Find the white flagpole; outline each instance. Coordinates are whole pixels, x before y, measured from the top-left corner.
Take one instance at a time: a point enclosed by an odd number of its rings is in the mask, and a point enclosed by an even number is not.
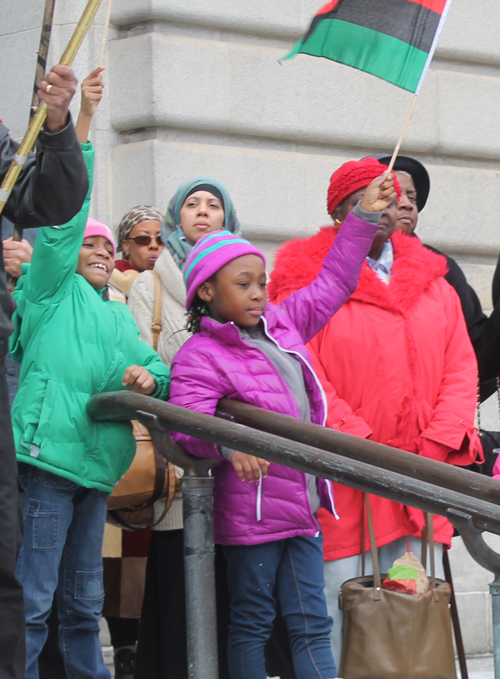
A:
[[[104,55],[107,41],[107,36],[109,28],[111,11],[112,7],[112,0],[108,0],[107,10],[103,32],[103,37],[101,43],[101,47],[98,66],[102,66],[103,64]]]
[[[451,5],[452,0],[447,0],[442,13],[428,56],[413,98],[412,103],[401,133],[395,148],[388,168],[388,172],[391,172],[394,166],[397,156],[399,152],[409,123],[418,97],[437,46],[438,41],[441,34],[448,11]]]
[[[416,93],[413,98],[412,103],[402,130],[399,138],[390,161],[387,172],[391,172],[393,168],[398,154],[403,141],[404,136],[412,115],[418,96]]]

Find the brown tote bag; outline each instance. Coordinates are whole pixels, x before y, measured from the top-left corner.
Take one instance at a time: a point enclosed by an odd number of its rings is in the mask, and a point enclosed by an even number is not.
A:
[[[457,679],[452,638],[450,608],[451,586],[435,577],[433,526],[432,515],[426,515],[430,545],[431,571],[431,590],[423,595],[413,595],[382,589],[381,582],[386,576],[380,574],[372,517],[368,495],[365,496],[374,575],[350,579],[341,585],[339,605],[343,613],[343,635],[342,658],[339,675],[345,679]],[[425,568],[427,529],[422,540],[422,562]]]
[[[107,505],[112,517],[122,526],[132,529],[151,528],[162,520],[170,508],[180,481],[176,477],[174,465],[166,461],[154,446],[147,428],[137,421],[132,421],[134,435],[136,442],[136,453],[129,469],[114,488]],[[157,351],[158,339],[161,328],[161,309],[162,299],[161,282],[157,271],[152,271],[155,289],[152,330],[153,336],[153,348]],[[167,498],[164,511],[156,523],[153,523],[154,512],[153,507],[154,503],[160,498]]]

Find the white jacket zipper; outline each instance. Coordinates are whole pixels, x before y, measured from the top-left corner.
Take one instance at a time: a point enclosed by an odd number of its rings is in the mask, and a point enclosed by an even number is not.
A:
[[[260,476],[257,489],[256,513],[256,517],[258,522],[262,520],[262,488],[263,478],[262,469],[260,469]]]

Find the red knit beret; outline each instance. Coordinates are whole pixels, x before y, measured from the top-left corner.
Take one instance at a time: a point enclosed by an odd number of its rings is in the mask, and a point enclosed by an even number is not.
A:
[[[337,207],[349,196],[360,189],[365,188],[376,178],[386,171],[387,167],[374,158],[368,157],[358,161],[349,161],[345,163],[332,174],[327,196],[327,205],[328,213],[332,215]],[[401,192],[396,176],[394,174],[394,187],[399,200]]]

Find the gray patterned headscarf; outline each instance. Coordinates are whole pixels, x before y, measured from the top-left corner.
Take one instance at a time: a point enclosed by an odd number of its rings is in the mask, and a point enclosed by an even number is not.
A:
[[[180,211],[186,199],[197,186],[211,185],[222,195],[224,214],[224,220],[223,229],[241,237],[241,228],[232,201],[226,188],[217,180],[207,177],[195,177],[181,184],[170,201],[161,228],[163,242],[173,256],[174,260],[182,271],[186,257],[193,247],[187,241],[180,225]]]
[[[118,227],[118,251],[122,250],[122,242],[127,239],[133,228],[142,221],[152,220],[163,221],[163,216],[156,208],[145,205],[140,205],[132,208],[123,216]]]

